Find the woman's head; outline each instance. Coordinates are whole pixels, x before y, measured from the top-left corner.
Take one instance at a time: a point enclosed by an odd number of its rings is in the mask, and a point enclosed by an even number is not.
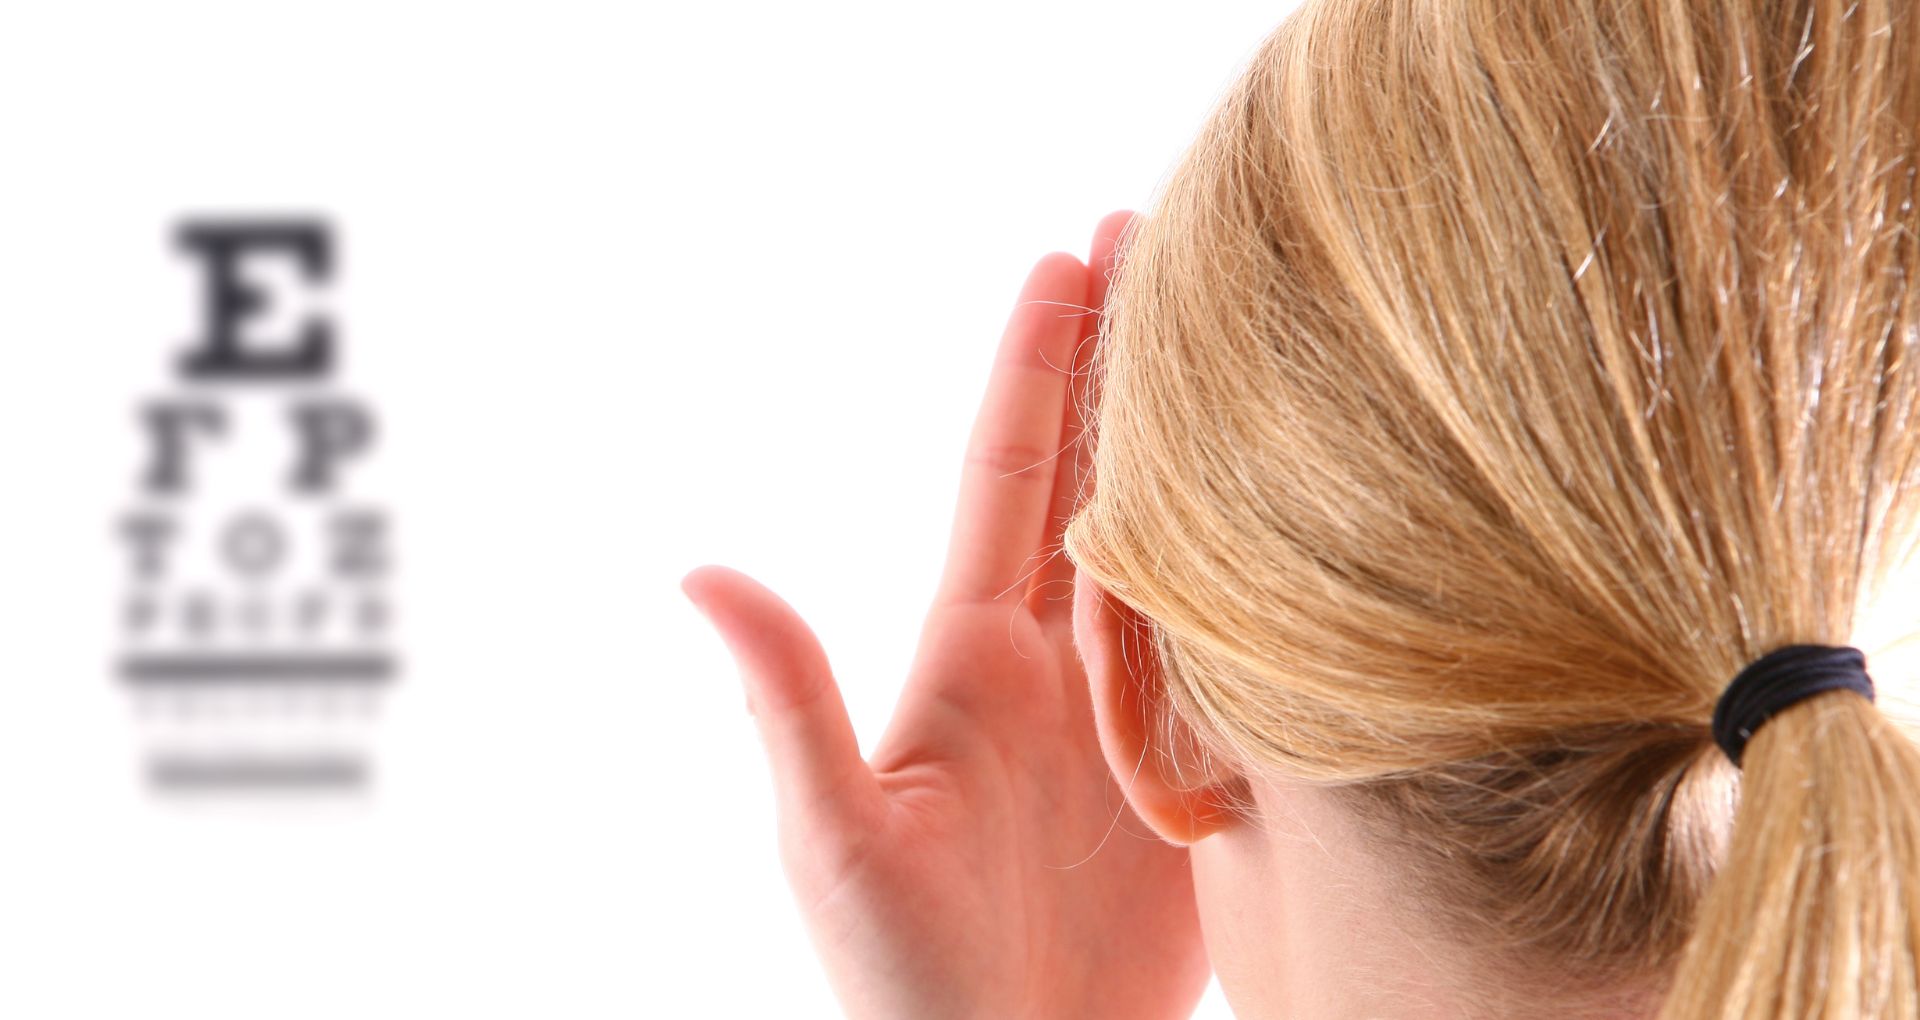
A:
[[[1274,777],[1329,786],[1440,928],[1496,976],[1530,971],[1665,989],[1669,1016],[1914,1015],[1920,922],[1920,754],[1871,702],[1845,693],[1814,697],[1768,723],[1736,771],[1713,744],[1707,725],[1718,693],[1746,662],[1784,643],[1857,644],[1893,703],[1909,679],[1884,651],[1915,619],[1892,595],[1920,535],[1920,229],[1920,14],[1898,0],[1552,2],[1312,0],[1260,49],[1128,241],[1102,324],[1095,486],[1066,533],[1081,574],[1142,620],[1151,705],[1165,706],[1163,748],[1192,737],[1204,781]]]

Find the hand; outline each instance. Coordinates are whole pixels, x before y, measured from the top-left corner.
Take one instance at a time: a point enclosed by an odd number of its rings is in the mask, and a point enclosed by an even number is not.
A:
[[[1158,840],[1130,813],[1097,745],[1086,679],[1071,642],[1072,567],[1057,550],[1085,463],[1079,409],[1107,268],[1128,214],[1116,213],[1099,224],[1089,269],[1071,254],[1051,253],[1034,266],[1006,329],[969,445],[945,571],[895,714],[871,760],[864,762],[825,654],[807,625],[776,595],[736,571],[708,565],[688,574],[682,588],[718,629],[739,664],[775,775],[782,861],[832,983],[848,1015],[858,1018],[1160,1018],[1190,1015],[1208,977],[1185,850]]]

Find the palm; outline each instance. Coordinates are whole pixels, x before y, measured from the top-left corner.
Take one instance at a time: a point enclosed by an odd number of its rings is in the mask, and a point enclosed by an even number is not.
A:
[[[1065,367],[1085,359],[1086,305],[1098,306],[1105,279],[1067,256],[1051,256],[1034,269],[1008,330],[972,442],[946,572],[896,714],[869,762],[861,762],[823,654],[793,610],[744,576],[713,567],[690,574],[687,585],[739,655],[779,778],[782,853],[789,877],[841,999],[853,1016],[1039,1016],[1164,1017],[1189,1013],[1207,974],[1184,851],[1151,837],[1127,809],[1097,744],[1087,684],[1072,646],[1069,569],[1058,555],[1059,526],[1079,484],[1078,399]],[[1092,264],[1104,268],[1125,219],[1103,221]]]
[[[939,681],[921,685],[920,669],[954,673],[959,694],[907,699],[872,762],[890,804],[872,853],[844,867],[803,850],[789,862],[797,887],[807,888],[811,860],[814,882],[860,892],[853,900],[885,908],[887,938],[863,948],[864,971],[885,953],[905,958],[888,963],[922,970],[920,993],[943,986],[982,1016],[1035,1015],[1035,999],[1062,1004],[1037,1014],[1163,1017],[1189,1012],[1205,972],[1184,852],[1150,836],[1130,815],[1097,747],[1085,685],[1067,635],[1020,611],[1008,627],[1009,607],[990,604],[937,611],[927,627],[938,643],[915,673],[914,692],[946,689]],[[927,1015],[923,999],[917,999],[886,1015]],[[1005,998],[981,1004],[977,993],[991,989]]]

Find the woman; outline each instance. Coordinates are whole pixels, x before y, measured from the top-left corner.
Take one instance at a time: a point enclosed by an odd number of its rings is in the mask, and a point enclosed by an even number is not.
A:
[[[820,647],[788,606],[740,574],[703,567],[683,583],[738,657],[778,780],[784,862],[843,1004],[858,1017],[1169,1017],[1189,1013],[1211,966],[1242,1017],[1920,1017],[1920,753],[1881,709],[1911,677],[1891,648],[1915,623],[1895,596],[1920,534],[1920,293],[1915,177],[1920,158],[1920,13],[1898,0],[1320,0],[1291,17],[1252,60],[1146,216],[1104,221],[1090,263],[1055,254],[1038,263],[1014,312],[972,440],[946,573],[893,725],[863,763]]]

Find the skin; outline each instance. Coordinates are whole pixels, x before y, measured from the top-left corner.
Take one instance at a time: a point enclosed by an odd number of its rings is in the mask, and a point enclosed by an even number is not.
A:
[[[1089,350],[1106,278],[1073,255],[1053,252],[1034,265],[1006,328],[969,444],[945,569],[894,717],[868,761],[863,761],[823,649],[800,617],[772,592],[727,567],[701,567],[684,578],[682,588],[717,628],[736,658],[774,772],[782,862],[834,989],[850,1017],[1169,1017],[1189,1014],[1209,973],[1184,849],[1138,835],[1097,742],[1088,682],[1073,648],[1070,564],[1054,553],[1075,489],[1081,427],[1072,398]],[[1118,213],[1099,224],[1090,261],[1105,268],[1127,215]]]
[[[1162,693],[1147,656],[1120,652],[1143,622],[1058,556],[1062,525],[1085,478],[1081,387],[1116,242],[1131,215],[1121,211],[1099,223],[1088,262],[1052,253],[1035,264],[1007,325],[970,440],[944,573],[892,722],[865,762],[820,642],[790,606],[751,578],[723,566],[702,566],[683,578],[682,589],[718,630],[737,662],[774,773],[782,863],[831,982],[850,1018],[1161,1018],[1190,1016],[1213,964],[1238,1015],[1298,1018],[1463,1016],[1443,976],[1449,969],[1407,923],[1356,833],[1325,795],[1312,789],[1174,765],[1165,730],[1148,724]]]
[[[1093,694],[1100,743],[1115,773],[1143,759],[1155,766],[1140,769],[1129,789],[1129,804],[1163,839],[1188,845],[1204,933],[1222,988],[1238,1017],[1391,1019],[1400,1020],[1537,1014],[1492,1005],[1484,988],[1469,991],[1455,984],[1468,965],[1406,909],[1407,894],[1392,885],[1392,865],[1378,856],[1348,812],[1320,787],[1268,777],[1255,778],[1190,756],[1173,766],[1195,737],[1176,720],[1171,733],[1152,722],[1164,708],[1160,675],[1144,643],[1146,620],[1087,581],[1075,588],[1075,632]]]

